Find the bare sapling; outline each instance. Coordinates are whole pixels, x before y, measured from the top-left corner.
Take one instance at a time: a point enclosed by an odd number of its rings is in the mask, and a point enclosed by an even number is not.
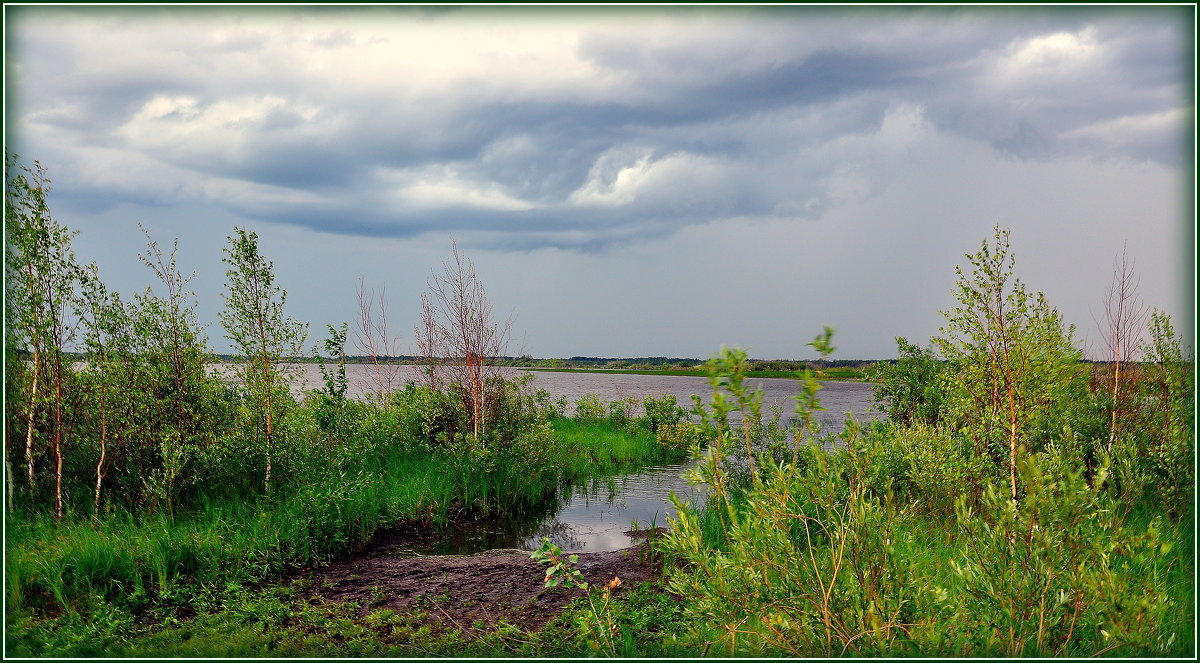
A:
[[[428,283],[430,291],[429,305],[423,313],[423,323],[432,326],[425,339],[434,347],[443,348],[453,361],[448,367],[453,381],[466,389],[467,405],[471,416],[473,435],[478,440],[484,431],[488,380],[501,374],[498,362],[505,354],[511,333],[512,318],[499,322],[493,320],[491,305],[472,261],[463,255],[452,238],[452,256],[444,261],[442,273],[433,273]],[[418,339],[424,335],[418,328]]]
[[[445,350],[438,320],[438,313],[427,292],[421,294],[421,315],[420,324],[414,328],[414,336],[416,340],[418,352],[425,363],[426,384],[433,390],[439,390],[438,367],[439,361],[445,354]]]
[[[1110,429],[1108,449],[1111,453],[1125,410],[1125,394],[1122,388],[1122,373],[1123,365],[1136,360],[1136,353],[1141,340],[1140,335],[1145,323],[1146,309],[1136,291],[1140,282],[1134,271],[1134,265],[1124,246],[1119,260],[1114,260],[1113,278],[1107,290],[1104,303],[1105,313],[1104,325],[1096,321],[1101,330],[1107,353],[1107,358],[1112,364]]]
[[[373,367],[372,377],[376,395],[381,397],[394,391],[398,386],[399,367],[396,363],[399,352],[398,340],[390,336],[388,330],[388,312],[385,285],[376,297],[374,291],[366,288],[364,281],[360,277],[357,290],[357,299],[359,310],[359,317],[355,330],[355,343],[363,353],[371,359]]]

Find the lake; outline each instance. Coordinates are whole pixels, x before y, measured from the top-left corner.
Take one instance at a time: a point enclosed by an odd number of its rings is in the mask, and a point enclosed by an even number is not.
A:
[[[520,517],[467,524],[385,553],[399,555],[468,554],[495,549],[537,550],[543,536],[569,552],[599,552],[622,549],[634,544],[628,533],[635,524],[642,528],[667,525],[667,518],[676,514],[667,497],[673,492],[684,501],[699,505],[705,493],[682,478],[682,472],[697,461],[674,465],[647,467],[623,475],[595,478],[582,485],[560,488],[556,494]],[[640,401],[649,395],[673,394],[685,409],[692,408],[691,394],[700,394],[704,403],[711,403],[711,387],[703,377],[571,372],[548,372],[505,369],[506,375],[532,374],[531,389],[544,389],[554,397],[566,397],[570,415],[577,399],[592,393],[605,402],[632,397]],[[825,381],[819,395],[824,411],[817,412],[822,433],[836,433],[842,429],[848,412],[861,423],[882,417],[872,404],[870,383]],[[392,366],[378,372],[373,365],[347,364],[348,394],[360,399],[386,385],[402,389],[406,381],[421,382],[424,374],[418,366]],[[780,406],[784,423],[794,420],[794,396],[799,389],[799,381],[779,378],[753,378],[746,380],[750,388],[761,387],[764,392],[764,413],[770,405]],[[324,385],[319,366],[312,364],[288,365],[295,377],[292,387],[297,396]],[[228,375],[232,365],[218,365],[218,371]]]
[[[640,401],[649,395],[674,394],[681,407],[692,409],[691,393],[700,395],[704,403],[711,404],[711,387],[704,377],[642,375],[614,373],[552,372],[505,369],[505,374],[511,377],[527,374],[532,375],[531,389],[544,389],[556,398],[565,397],[568,403],[567,414],[573,414],[575,400],[592,393],[605,402],[633,397]],[[871,384],[862,382],[824,381],[819,396],[825,410],[817,412],[823,434],[841,431],[847,412],[862,422],[880,418],[881,414],[873,407]],[[424,378],[422,367],[410,365],[384,367],[379,371],[369,364],[346,364],[349,396],[359,398],[378,390],[378,385],[389,385],[399,390],[408,381],[421,383]],[[750,389],[761,386],[764,392],[764,415],[769,416],[769,406],[776,405],[782,409],[781,422],[787,423],[795,419],[793,398],[799,389],[797,380],[780,378],[751,378],[746,381]],[[322,388],[324,383],[318,366],[314,364],[291,364],[286,367],[296,375],[291,387],[297,396],[314,389]],[[220,372],[228,374],[233,365],[216,365]],[[736,414],[731,419],[740,420]]]

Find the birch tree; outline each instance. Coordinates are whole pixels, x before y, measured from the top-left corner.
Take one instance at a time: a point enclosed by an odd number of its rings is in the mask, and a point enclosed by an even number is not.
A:
[[[98,430],[96,442],[97,452],[93,498],[93,517],[99,517],[103,483],[110,467],[110,441],[125,428],[129,399],[134,396],[125,386],[122,377],[133,363],[131,336],[131,322],[127,312],[118,295],[107,288],[100,278],[95,263],[85,269],[79,313],[84,324],[84,349],[88,356],[87,367],[84,373],[88,387],[85,397],[89,410],[97,420]]]
[[[230,237],[223,261],[231,266],[227,271],[226,309],[219,316],[228,337],[244,362],[241,370],[244,387],[260,422],[264,443],[265,460],[264,489],[270,494],[275,434],[276,409],[279,405],[277,390],[287,385],[288,375],[279,364],[281,359],[300,356],[307,334],[307,326],[283,314],[287,293],[276,284],[273,263],[265,259],[259,251],[258,234],[236,227],[235,235]]]
[[[143,479],[148,497],[165,508],[168,513],[173,511],[179,484],[187,476],[187,465],[194,456],[209,428],[201,419],[206,379],[204,364],[208,358],[207,339],[197,319],[195,294],[187,288],[195,273],[184,274],[177,265],[178,241],[174,242],[169,253],[160,249],[147,230],[142,228],[148,248],[138,257],[154,274],[161,287],[159,293],[149,288],[135,296],[133,314],[139,353],[154,397],[143,409],[146,428],[155,431],[153,438],[156,448],[149,450],[158,457],[157,466]]]
[[[443,261],[443,271],[433,273],[428,282],[430,295],[422,299],[422,326],[417,329],[417,336],[427,358],[438,352],[448,353],[455,363],[447,365],[454,381],[465,389],[467,410],[471,417],[473,435],[477,441],[484,432],[488,397],[486,386],[489,378],[500,374],[497,360],[504,356],[513,324],[511,318],[499,322],[493,319],[491,303],[470,259],[464,256],[452,239],[450,258]]]
[[[43,166],[36,161],[32,168],[19,166],[15,156],[6,160],[6,297],[9,301],[11,345],[28,354],[29,385],[18,409],[24,413],[24,458],[27,484],[32,500],[37,490],[36,468],[40,451],[38,438],[42,436],[51,450],[54,475],[54,514],[60,520],[63,513],[62,490],[63,444],[68,365],[63,351],[74,340],[77,326],[71,314],[77,294],[80,272],[71,248],[71,241],[76,234],[52,218],[47,198],[51,185]],[[9,457],[10,489],[13,484],[11,462]],[[44,426],[37,425],[44,415]],[[24,361],[17,356],[11,361]]]
[[[1014,274],[1015,258],[1010,245],[1010,231],[995,228],[992,246],[985,239],[978,252],[966,255],[971,267],[970,275],[957,266],[958,284],[954,295],[960,304],[943,315],[948,322],[934,342],[956,369],[953,380],[959,408],[966,419],[968,430],[982,448],[1001,461],[1007,460],[1011,499],[1018,498],[1017,464],[1028,440],[1028,423],[1040,412],[1052,406],[1061,389],[1079,372],[1080,353],[1073,345],[1074,326],[1066,327],[1059,313],[1050,306],[1042,293],[1032,293]]]

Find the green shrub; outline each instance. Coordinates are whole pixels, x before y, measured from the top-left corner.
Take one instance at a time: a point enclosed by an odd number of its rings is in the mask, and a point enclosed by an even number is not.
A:
[[[888,424],[886,438],[889,444],[882,454],[899,456],[895,463],[902,475],[898,487],[904,489],[912,500],[920,500],[928,511],[944,515],[953,514],[957,500],[965,495],[971,504],[976,504],[987,481],[999,477],[1000,470],[989,455],[980,455],[968,437],[955,434],[943,427],[932,427],[922,423],[917,423],[906,428]]]
[[[656,436],[658,445],[665,450],[682,454],[693,450],[697,450],[704,444],[705,436],[702,428],[690,422],[685,422],[660,424],[657,429]]]
[[[901,424],[920,422],[932,426],[938,423],[946,396],[942,378],[944,363],[937,359],[932,349],[923,349],[909,342],[903,337],[895,337],[900,357],[895,363],[879,362],[871,373],[874,400],[879,410],[891,420]]]
[[[607,406],[609,419],[616,424],[626,424],[634,418],[640,402],[634,397],[629,396],[614,400],[609,402]]]
[[[959,500],[958,520],[967,546],[954,568],[962,590],[946,617],[955,623],[946,626],[959,636],[953,653],[961,655],[1046,656],[1144,655],[1169,652],[1175,636],[1164,634],[1160,627],[1170,600],[1147,567],[1165,563],[1171,547],[1161,535],[1159,520],[1140,531],[1126,524],[1121,512],[1099,486],[1089,487],[1078,469],[1052,477],[1032,457],[1020,463],[1023,497],[1015,502],[993,482],[985,492],[982,506],[977,512]],[[1106,469],[1096,483],[1102,485]]]
[[[664,394],[657,397],[648,394],[643,401],[645,415],[643,424],[653,433],[658,433],[660,426],[676,424],[683,420],[687,417],[687,411],[678,405],[675,395],[671,394]]]
[[[911,605],[917,591],[908,562],[896,554],[895,544],[901,514],[879,497],[868,494],[866,481],[844,481],[844,472],[853,472],[846,453],[833,457],[811,444],[802,450],[805,466],[768,464],[762,468],[762,480],[745,491],[737,501],[714,506],[724,512],[726,544],[715,548],[707,544],[698,513],[677,502],[679,517],[662,546],[672,564],[668,570],[668,588],[684,598],[685,619],[698,641],[712,641],[716,655],[784,655],[799,656],[861,654],[876,655],[907,651],[900,628],[913,621]]]
[[[575,411],[574,418],[583,421],[597,421],[606,418],[608,413],[607,409],[602,401],[594,394],[586,394],[575,401]]]
[[[545,413],[546,417],[551,418],[559,418],[565,416],[565,412],[567,405],[566,397],[562,396],[555,398],[547,391],[539,387],[534,394],[534,403],[536,407]]]

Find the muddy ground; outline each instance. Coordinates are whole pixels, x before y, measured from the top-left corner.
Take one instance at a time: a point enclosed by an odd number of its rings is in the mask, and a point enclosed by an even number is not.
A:
[[[536,563],[525,550],[494,550],[471,555],[417,555],[405,549],[418,538],[409,534],[393,534],[376,539],[363,553],[294,576],[310,580],[308,592],[327,601],[357,601],[363,613],[386,607],[400,613],[417,610],[429,613],[430,619],[446,628],[494,627],[500,620],[528,630],[539,629],[571,600],[583,596],[582,590],[559,587],[546,589],[543,582],[547,565]],[[580,553],[577,566],[589,583],[606,584],[615,576],[622,580],[616,596],[638,582],[656,578],[661,574],[661,562],[656,561],[644,539],[647,532],[630,533],[630,548],[608,552]]]

